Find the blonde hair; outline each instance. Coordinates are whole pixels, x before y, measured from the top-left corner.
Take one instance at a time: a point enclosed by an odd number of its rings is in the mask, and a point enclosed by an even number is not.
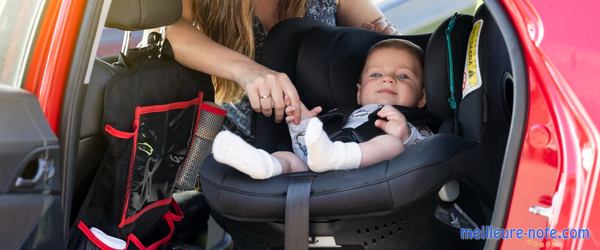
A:
[[[193,9],[194,17],[193,24],[205,34],[216,42],[251,58],[255,57],[255,43],[253,29],[254,7],[251,0],[195,0],[193,4]],[[220,103],[234,101],[239,101],[244,94],[243,90],[238,84],[233,81],[212,76],[212,80],[215,91],[215,102]],[[279,21],[295,17],[303,17],[306,11],[306,4],[307,0],[280,0],[278,6],[278,11]]]

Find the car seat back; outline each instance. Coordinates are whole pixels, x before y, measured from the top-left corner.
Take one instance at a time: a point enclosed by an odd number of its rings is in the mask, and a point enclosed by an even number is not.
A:
[[[489,164],[485,167],[491,173],[486,181],[486,190],[488,197],[495,197],[495,193],[506,147],[513,103],[512,99],[513,93],[512,70],[507,46],[497,24],[484,4],[475,14],[472,31],[470,32],[463,75],[465,76],[462,85],[462,95],[458,110],[458,118],[460,125],[460,133],[464,138],[479,142]]]
[[[89,189],[106,149],[106,143],[102,131],[102,118],[103,110],[104,92],[106,85],[114,76],[123,71],[122,67],[116,67],[100,59],[95,59],[89,84],[84,85],[85,96],[84,98],[81,124],[79,136],[77,163],[77,167],[75,173],[75,183],[72,202],[71,222],[73,221]]]

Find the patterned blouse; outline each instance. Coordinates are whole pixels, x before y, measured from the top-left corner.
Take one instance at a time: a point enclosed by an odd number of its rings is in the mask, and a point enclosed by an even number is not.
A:
[[[240,136],[245,140],[250,143],[254,140],[251,121],[252,113],[252,109],[246,95],[238,103],[225,103],[222,107],[228,111],[227,118],[224,125],[224,128]],[[320,21],[332,26],[336,26],[336,19],[337,7],[336,0],[307,0],[307,6],[306,17],[315,20]],[[268,33],[255,14],[253,21],[253,27],[255,42],[255,60],[258,60],[261,56],[264,43]]]

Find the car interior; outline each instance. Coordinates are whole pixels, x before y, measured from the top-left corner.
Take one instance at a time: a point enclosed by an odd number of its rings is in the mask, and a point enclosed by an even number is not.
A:
[[[355,104],[356,84],[368,50],[375,42],[391,37],[407,39],[425,50],[424,78],[427,101],[425,109],[442,123],[434,135],[413,146],[395,158],[366,168],[318,173],[306,172],[282,175],[259,181],[215,161],[204,147],[204,155],[192,165],[200,183],[179,189],[175,184],[184,174],[170,176],[170,194],[178,205],[142,216],[144,230],[135,231],[142,244],[134,244],[139,248],[155,248],[164,243],[168,249],[294,249],[317,248],[370,249],[481,249],[486,241],[460,240],[460,229],[488,225],[492,219],[506,154],[514,102],[513,63],[504,35],[487,5],[483,3],[473,15],[456,14],[448,17],[430,34],[388,36],[357,28],[330,27],[305,19],[289,19],[278,24],[269,32],[260,63],[289,76],[307,107],[322,106],[324,110]],[[102,169],[107,158],[106,114],[129,104],[126,97],[107,104],[109,91],[106,86],[126,76],[136,78],[165,75],[174,67],[178,68],[177,76],[197,85],[193,90],[203,92],[203,101],[214,101],[210,77],[177,64],[164,34],[154,33],[146,47],[126,50],[120,55],[94,59],[90,83],[85,87],[71,215],[71,235],[80,229],[77,223],[83,214],[91,212],[86,204],[94,200],[93,192],[113,192],[110,185],[99,185],[102,175],[112,175]],[[174,23],[181,15],[181,1],[155,0],[151,1],[112,1],[105,27],[129,31],[159,28]],[[271,118],[254,113],[253,121],[256,138],[253,145],[269,152],[285,149],[291,151],[291,144],[286,124],[275,124]],[[180,209],[183,216],[171,232],[158,222],[171,209]],[[70,238],[70,249],[98,246],[94,240],[79,245],[80,234]],[[113,224],[103,228],[105,234],[121,236],[122,225]],[[170,83],[158,87],[157,93],[165,93],[175,86]],[[186,134],[185,140],[199,140],[192,134]]]

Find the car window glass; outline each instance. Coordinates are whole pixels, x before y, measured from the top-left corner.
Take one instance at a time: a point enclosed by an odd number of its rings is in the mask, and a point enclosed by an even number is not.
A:
[[[0,34],[2,34],[2,39],[0,39],[0,85],[6,85],[19,87],[22,81],[24,70],[27,66],[26,62],[29,56],[30,47],[36,34],[36,28],[44,5],[46,1],[40,0],[21,0],[17,1],[11,0],[0,0]]]
[[[123,43],[124,35],[124,31],[118,29],[108,28],[104,28],[100,41],[96,56],[99,58],[103,58],[108,56],[117,55],[120,51]],[[136,47],[140,42],[142,38],[143,31],[133,31],[131,35],[129,47]]]
[[[431,33],[445,20],[450,16],[457,12],[459,13],[473,15],[476,8],[483,3],[483,0],[372,0],[383,13],[388,21],[397,27],[401,34],[407,35]]]

